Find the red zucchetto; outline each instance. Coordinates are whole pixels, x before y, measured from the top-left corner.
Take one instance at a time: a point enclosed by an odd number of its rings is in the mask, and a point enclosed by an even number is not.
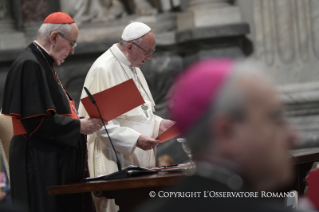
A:
[[[71,24],[76,22],[67,14],[62,12],[57,12],[50,14],[44,21],[44,23],[61,24]]]

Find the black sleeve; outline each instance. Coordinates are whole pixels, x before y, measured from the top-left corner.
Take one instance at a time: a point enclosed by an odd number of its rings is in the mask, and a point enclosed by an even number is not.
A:
[[[26,60],[19,63],[17,61],[10,70],[7,77],[5,86],[3,102],[3,114],[12,115],[22,119],[34,117],[40,115],[49,115],[53,112],[61,114],[70,114],[69,104],[66,98],[63,98],[65,94],[62,91],[57,83],[54,79],[53,74],[49,78],[46,74],[49,70],[43,68],[38,61],[31,60]],[[56,92],[52,92],[53,89]]]
[[[79,136],[84,136],[80,134],[80,121],[72,118],[60,115],[55,114],[50,116],[40,116],[26,119],[22,119],[21,122],[25,129],[31,137],[37,139],[41,140],[60,145],[64,145],[76,147],[79,140]]]

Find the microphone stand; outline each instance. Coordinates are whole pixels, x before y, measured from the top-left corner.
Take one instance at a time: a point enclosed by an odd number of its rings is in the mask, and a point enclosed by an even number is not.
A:
[[[112,141],[111,137],[110,137],[104,121],[101,114],[98,106],[97,105],[95,100],[89,91],[85,86],[84,89],[88,96],[90,100],[96,107],[103,125],[108,137],[116,157],[117,163],[118,171],[108,175],[105,175],[98,177],[87,178],[86,181],[103,180],[123,179],[126,178],[133,176],[137,176],[146,174],[150,174],[157,173],[157,171],[154,171],[150,169],[147,169],[139,167],[127,167],[123,169],[122,168],[117,154]]]

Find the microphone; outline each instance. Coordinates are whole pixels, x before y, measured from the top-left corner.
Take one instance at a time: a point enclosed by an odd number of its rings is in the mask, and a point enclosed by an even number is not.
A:
[[[122,169],[119,159],[114,147],[111,137],[110,137],[107,129],[105,125],[104,121],[102,117],[98,106],[97,105],[95,100],[89,91],[85,86],[84,89],[92,103],[95,105],[97,109],[101,120],[103,124],[103,125],[108,137],[116,157],[118,170],[121,171]]]
[[[96,101],[95,100],[89,91],[85,86],[84,89],[92,103],[96,105]]]
[[[85,86],[84,89],[88,96],[90,100],[96,107],[99,114],[101,120],[110,142],[113,150],[115,154],[117,163],[118,171],[108,175],[105,175],[97,177],[87,178],[86,181],[106,180],[121,179],[130,177],[157,173],[157,171],[140,167],[134,166],[129,166],[123,169],[122,168],[117,154],[115,149],[111,138],[106,127],[103,119],[98,106],[97,105],[95,100],[89,91]]]

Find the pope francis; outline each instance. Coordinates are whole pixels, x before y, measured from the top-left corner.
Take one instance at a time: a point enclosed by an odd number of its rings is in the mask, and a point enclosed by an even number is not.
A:
[[[156,45],[155,37],[150,27],[140,22],[134,22],[126,26],[122,34],[120,42],[115,44],[104,53],[94,62],[87,75],[85,81],[84,86],[88,88],[92,94],[102,91],[132,78],[145,102],[144,104],[108,122],[106,126],[113,143],[122,166],[135,165],[143,167],[155,167],[155,148],[158,142],[155,138],[173,124],[174,121],[163,119],[153,114],[155,104],[146,81],[139,67],[146,61],[151,59]],[[88,164],[91,177],[112,173],[117,171],[116,156],[112,149],[111,144],[103,128],[92,135],[88,135]],[[95,199],[97,211],[118,211],[118,207],[113,200],[108,200],[103,197]],[[86,116],[87,114],[82,104],[80,104],[79,109],[80,116]],[[81,98],[87,97],[85,91],[83,90]]]

